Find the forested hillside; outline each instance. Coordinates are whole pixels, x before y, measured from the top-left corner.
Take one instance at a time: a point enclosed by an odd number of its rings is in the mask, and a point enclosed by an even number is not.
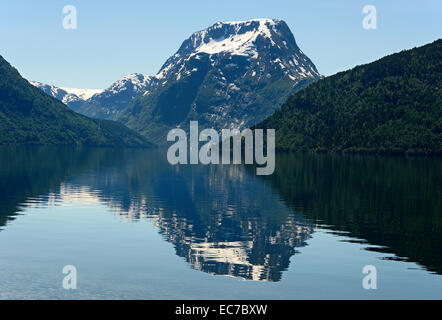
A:
[[[144,138],[119,123],[101,120],[94,120],[74,112],[56,99],[51,97],[22,78],[18,72],[5,60],[0,55],[0,145],[5,144],[9,145],[24,144],[47,145],[79,145],[102,146],[152,146]]]
[[[430,44],[388,56],[374,62],[320,80],[294,95],[269,118],[256,127],[277,129],[276,140],[278,150],[294,151],[361,152],[442,154],[442,148],[442,39]]]

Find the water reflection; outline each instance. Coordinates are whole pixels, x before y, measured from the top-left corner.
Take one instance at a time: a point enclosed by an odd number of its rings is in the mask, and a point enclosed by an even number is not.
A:
[[[173,243],[177,255],[183,257],[192,268],[217,275],[226,275],[262,281],[279,281],[299,247],[306,246],[316,224],[322,224],[333,230],[347,232],[356,239],[362,239],[402,258],[417,262],[434,272],[442,273],[441,161],[437,159],[411,158],[384,158],[365,156],[348,156],[278,155],[275,175],[267,178],[256,177],[253,168],[238,166],[184,166],[172,167],[164,160],[164,152],[153,150],[133,150],[49,148],[22,148],[0,148],[0,228],[20,213],[23,207],[39,206],[102,203],[126,220],[135,221],[146,218],[153,219],[165,240]]]
[[[296,155],[286,155],[277,158],[277,172],[265,181],[273,187],[293,210],[304,213],[306,217],[318,223],[326,224],[332,230],[349,232],[349,236],[364,240],[373,245],[382,246],[383,250],[376,247],[376,251],[392,253],[396,255],[396,259],[417,262],[433,272],[442,274],[442,161],[437,158],[361,156]]]
[[[198,167],[190,170],[182,169],[167,177],[164,176],[155,183],[157,193],[170,204],[166,207],[160,207],[155,219],[164,238],[175,245],[176,253],[186,259],[195,269],[215,274],[237,276],[247,279],[271,281],[280,281],[282,271],[288,268],[290,258],[298,247],[304,246],[313,230],[312,225],[299,215],[290,215],[287,209],[276,196],[272,190],[253,177],[247,177],[242,167],[218,167],[206,168]]]
[[[248,174],[242,166],[190,167],[172,167],[162,159],[162,155],[154,152],[147,157],[145,153],[136,155],[119,170],[110,169],[93,175],[79,176],[76,181],[70,182],[80,185],[88,185],[98,192],[100,198],[121,215],[133,220],[149,216],[155,221],[164,239],[174,244],[176,254],[186,259],[192,268],[213,274],[234,276],[252,280],[271,281],[279,281],[283,271],[288,268],[290,257],[295,253],[296,247],[304,246],[313,229],[310,223],[298,215],[291,214],[272,189],[253,176]]]

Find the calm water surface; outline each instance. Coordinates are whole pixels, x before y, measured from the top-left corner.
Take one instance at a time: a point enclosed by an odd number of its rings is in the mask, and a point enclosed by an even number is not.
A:
[[[407,298],[442,298],[442,160],[429,158],[360,156],[302,155],[277,155],[276,173],[269,177],[257,177],[252,166],[170,166],[165,159],[165,150],[135,150],[5,147],[0,149],[0,299],[200,299]],[[377,267],[378,289],[369,291],[362,289],[362,269],[366,264]],[[74,265],[78,271],[78,289],[67,291],[62,286],[64,265]]]

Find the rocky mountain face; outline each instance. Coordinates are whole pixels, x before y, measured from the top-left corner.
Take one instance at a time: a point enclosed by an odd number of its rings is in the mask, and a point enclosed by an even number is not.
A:
[[[204,30],[195,33],[183,43],[177,52],[167,60],[156,76],[151,77],[140,74],[131,74],[119,80],[103,91],[98,91],[86,98],[65,89],[33,82],[34,85],[68,105],[71,109],[92,118],[117,120],[159,144],[165,144],[167,132],[174,127],[187,127],[190,120],[198,120],[201,126],[215,129],[232,128],[241,129],[255,125],[269,116],[286,101],[288,97],[321,77],[313,63],[299,48],[291,31],[283,20],[258,19],[239,22],[219,22]]]
[[[77,111],[82,114],[95,118],[104,119],[116,120],[119,116],[122,110],[124,110],[135,97],[145,92],[152,82],[152,77],[151,77],[136,73],[124,77],[113,84],[109,88],[85,101]]]
[[[189,120],[197,120],[206,128],[243,128],[255,125],[273,113],[288,97],[308,84],[321,78],[314,64],[298,47],[294,37],[286,23],[279,20],[262,19],[239,22],[219,22],[207,29],[195,33],[182,44],[177,53],[168,59],[156,76],[152,78],[143,95],[136,98],[121,114],[118,120],[160,144],[166,142],[167,131],[175,127],[185,127],[189,125]]]

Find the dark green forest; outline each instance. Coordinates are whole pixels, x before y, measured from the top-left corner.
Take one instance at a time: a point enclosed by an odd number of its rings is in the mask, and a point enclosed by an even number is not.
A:
[[[367,242],[380,248],[370,247],[366,250],[394,253],[397,260],[414,261],[424,266],[429,270],[442,274],[442,217],[440,208],[442,207],[442,186],[441,182],[442,164],[439,158],[434,157],[379,155],[305,154],[280,154],[276,159],[276,169],[274,175],[263,177],[264,181],[274,188],[289,207],[312,221],[336,232],[347,232],[354,241]],[[253,168],[248,168],[253,175]]]
[[[0,56],[0,145],[77,145],[100,146],[152,146],[143,137],[119,123],[103,120],[94,120],[74,112],[62,103],[46,94],[21,77],[17,70],[12,67],[9,63]]]
[[[276,141],[277,149],[287,151],[332,152],[355,152],[413,154],[442,154],[442,148],[442,39],[431,44],[394,54],[369,64],[356,67],[352,69],[320,80],[294,95],[269,118],[256,127],[261,128],[276,128]]]

